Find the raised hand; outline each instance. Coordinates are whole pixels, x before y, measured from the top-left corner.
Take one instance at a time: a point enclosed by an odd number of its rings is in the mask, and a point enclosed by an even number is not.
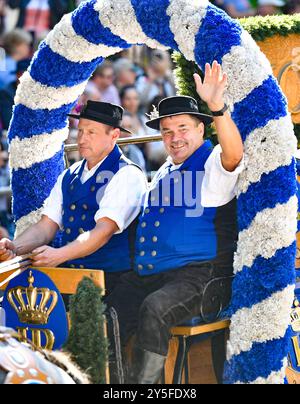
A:
[[[12,241],[6,238],[4,238],[0,240],[0,262],[2,261],[6,261],[12,259],[16,256],[16,249]]]
[[[211,66],[207,63],[205,67],[205,75],[203,83],[201,78],[198,74],[194,74],[194,78],[196,86],[196,90],[201,99],[206,102],[210,110],[215,111],[221,110],[224,106],[224,94],[228,81],[227,74],[223,73],[221,65],[215,60]]]

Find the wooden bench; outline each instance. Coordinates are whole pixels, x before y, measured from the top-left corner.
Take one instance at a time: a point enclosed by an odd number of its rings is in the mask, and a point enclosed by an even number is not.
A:
[[[221,320],[208,324],[203,324],[192,326],[181,326],[173,328],[171,332],[172,337],[177,339],[178,343],[178,349],[174,367],[173,384],[183,384],[183,375],[186,384],[189,384],[190,380],[188,368],[188,356],[190,349],[194,342],[196,337],[203,337],[203,340],[211,338],[211,359],[218,384],[222,384],[224,363],[226,358],[226,350],[225,345],[226,337],[226,333],[230,325],[230,320]]]
[[[61,294],[75,294],[77,290],[78,285],[84,277],[88,277],[93,280],[93,282],[104,290],[105,286],[104,276],[104,272],[99,270],[80,269],[62,268],[36,268],[32,267],[32,268],[40,271],[49,276],[49,277],[54,283]],[[15,272],[13,271],[4,274],[0,274],[0,284],[11,275]],[[0,289],[5,291],[7,284],[4,284]]]

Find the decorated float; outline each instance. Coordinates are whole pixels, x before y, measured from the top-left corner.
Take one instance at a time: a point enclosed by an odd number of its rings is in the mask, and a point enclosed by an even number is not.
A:
[[[297,188],[295,172],[295,160],[300,120],[300,82],[299,63],[300,41],[300,15],[259,18],[236,21],[205,0],[91,0],[81,4],[73,13],[64,17],[41,45],[28,70],[23,76],[16,95],[14,113],[9,132],[14,214],[16,219],[18,234],[39,220],[42,207],[64,166],[64,142],[68,136],[67,115],[74,106],[96,66],[106,58],[136,44],[145,44],[153,48],[173,49],[176,53],[178,91],[183,94],[195,95],[192,78],[195,69],[203,70],[205,64],[217,60],[230,79],[225,98],[244,141],[246,168],[240,177],[238,189],[238,208],[239,238],[234,265],[233,294],[227,317],[206,325],[203,321],[173,330],[169,359],[166,366],[165,383],[191,382],[198,383],[215,382],[209,348],[213,346],[213,360],[218,381],[230,384],[280,384],[285,382],[298,383],[300,366],[299,327],[299,298],[295,298],[295,269],[297,217]],[[7,325],[18,330],[21,339],[32,339],[39,347],[60,349],[64,345],[84,371],[88,369],[94,383],[110,382],[106,367],[107,351],[100,287],[104,287],[102,270],[30,268],[30,256],[0,265],[0,285],[6,288],[4,302]],[[59,293],[74,293],[78,282],[87,275],[71,305],[71,331],[68,336],[68,322]],[[224,336],[230,329],[223,379]],[[87,338],[98,343],[84,344]],[[65,288],[67,278],[71,286]]]

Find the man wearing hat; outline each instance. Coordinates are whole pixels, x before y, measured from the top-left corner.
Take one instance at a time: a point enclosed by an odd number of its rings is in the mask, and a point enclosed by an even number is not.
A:
[[[227,83],[227,76],[223,73],[220,65],[215,61],[212,66],[206,65],[204,83],[198,75],[194,76],[198,94],[208,104],[213,116],[206,115],[199,113],[197,103],[192,97],[172,97],[163,100],[152,114],[151,119],[147,124],[151,128],[160,129],[169,158],[156,174],[146,195],[137,227],[134,271],[124,275],[107,302],[109,307],[114,307],[118,314],[122,346],[126,344],[130,336],[136,333],[136,340],[129,383],[154,384],[159,380],[167,355],[170,336],[170,329],[200,314],[204,289],[212,279],[231,276],[233,271],[232,264],[237,237],[235,189],[238,176],[243,168],[243,144],[238,130],[231,118],[224,101],[224,93]],[[203,140],[204,127],[213,121],[215,123],[218,135],[219,144],[214,149],[210,141]],[[229,286],[227,291],[222,291],[222,305],[228,304],[230,297]],[[213,306],[207,310],[213,312]]]
[[[57,267],[61,265],[73,268],[103,269],[106,273],[106,288],[111,291],[121,272],[130,270],[129,237],[129,232],[128,228],[139,213],[141,200],[147,186],[146,179],[141,169],[124,157],[116,143],[122,131],[129,132],[121,126],[123,111],[121,107],[108,103],[88,101],[80,115],[69,115],[79,120],[78,131],[78,141],[79,151],[84,160],[77,163],[61,174],[48,199],[46,200],[41,220],[36,224],[32,226],[12,242],[6,239],[0,241],[0,260],[10,259],[16,254],[20,255],[31,252],[36,254],[32,259],[35,266]],[[62,230],[61,248],[55,248],[48,246],[55,236],[59,228]]]

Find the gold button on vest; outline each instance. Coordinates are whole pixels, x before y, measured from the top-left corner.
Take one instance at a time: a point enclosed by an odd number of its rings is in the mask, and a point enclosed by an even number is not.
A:
[[[73,212],[76,208],[76,205],[74,204],[72,204],[70,208]]]

